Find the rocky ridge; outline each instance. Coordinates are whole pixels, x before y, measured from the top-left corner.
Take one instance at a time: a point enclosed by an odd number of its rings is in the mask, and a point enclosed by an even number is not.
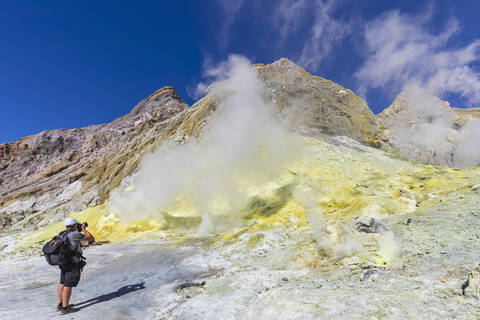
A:
[[[15,142],[0,145],[0,225],[6,227],[21,222],[17,227],[21,228],[26,224],[31,224],[42,220],[47,213],[51,216],[58,214],[62,216],[70,212],[102,203],[107,199],[110,191],[120,184],[122,179],[132,173],[138,165],[143,152],[152,147],[157,138],[157,134],[169,119],[189,108],[172,87],[164,87],[142,101],[128,114],[108,124],[96,125],[78,129],[70,129],[48,130],[35,135],[23,138]]]

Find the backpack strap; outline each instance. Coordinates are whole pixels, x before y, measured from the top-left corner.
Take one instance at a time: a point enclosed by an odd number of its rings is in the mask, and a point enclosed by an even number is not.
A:
[[[70,240],[68,239],[68,235],[72,232],[74,231],[72,230],[67,229],[59,233],[60,240],[65,244],[68,249],[68,250],[74,254],[76,251],[77,247],[73,250],[70,249]]]
[[[87,259],[81,254],[80,255],[77,249],[81,245],[81,241],[79,240],[76,247],[72,250],[74,255],[78,257],[82,260],[82,259],[85,260]],[[63,231],[58,234],[62,237],[65,236],[64,240],[69,241],[68,238],[68,234],[74,231],[68,229]],[[67,245],[69,245],[68,242]]]
[[[65,237],[66,240],[66,236],[67,237],[69,233],[73,232],[73,230],[66,229],[66,230],[60,232],[58,236],[62,238],[64,235]]]

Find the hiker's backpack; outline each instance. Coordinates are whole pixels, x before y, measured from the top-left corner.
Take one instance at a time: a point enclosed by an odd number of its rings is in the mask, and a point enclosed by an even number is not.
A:
[[[74,255],[76,250],[71,251],[68,241],[68,234],[73,231],[69,230],[65,230],[51,240],[46,243],[42,249],[42,251],[47,261],[50,265],[65,265],[69,263]]]

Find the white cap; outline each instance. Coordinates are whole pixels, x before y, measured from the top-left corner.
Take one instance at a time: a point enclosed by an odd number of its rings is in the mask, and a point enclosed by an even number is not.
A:
[[[69,217],[65,219],[64,224],[66,226],[71,226],[76,224],[79,223],[77,219]]]

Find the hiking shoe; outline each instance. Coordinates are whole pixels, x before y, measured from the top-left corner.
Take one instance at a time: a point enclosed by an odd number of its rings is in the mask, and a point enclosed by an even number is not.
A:
[[[62,304],[60,302],[57,306],[57,311],[61,311],[63,308]],[[66,307],[71,306],[72,306],[73,308],[74,304],[71,304]]]
[[[76,308],[71,305],[68,305],[68,306],[64,308],[62,306],[61,313],[63,314],[67,314],[79,311],[80,309],[81,308]]]

